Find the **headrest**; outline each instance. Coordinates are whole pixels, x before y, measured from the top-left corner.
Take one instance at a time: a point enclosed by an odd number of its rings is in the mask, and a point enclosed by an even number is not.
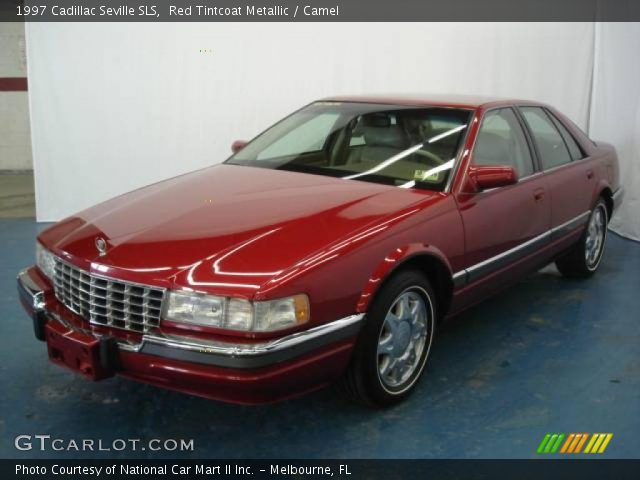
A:
[[[382,128],[391,126],[391,118],[388,114],[384,113],[372,113],[361,116],[361,125],[365,127],[378,127]]]
[[[401,150],[406,148],[406,143],[404,135],[398,124],[386,127],[364,127],[363,131],[365,142],[367,146],[380,146],[401,149]]]

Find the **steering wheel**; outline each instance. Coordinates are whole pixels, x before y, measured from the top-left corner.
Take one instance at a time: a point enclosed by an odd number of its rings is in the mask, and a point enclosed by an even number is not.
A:
[[[414,153],[428,158],[433,161],[437,165],[441,165],[446,162],[444,162],[440,157],[433,153],[427,150],[420,149],[415,152]]]

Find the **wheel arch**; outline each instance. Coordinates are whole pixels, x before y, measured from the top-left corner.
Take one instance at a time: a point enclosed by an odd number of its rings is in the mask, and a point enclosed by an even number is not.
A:
[[[361,293],[357,306],[357,312],[366,312],[371,302],[387,281],[396,273],[403,270],[414,269],[424,274],[429,280],[436,296],[437,313],[438,321],[444,317],[451,304],[454,286],[451,266],[440,250],[433,246],[414,245],[404,248],[398,248],[384,258],[374,271]]]
[[[607,209],[607,213],[608,221],[610,221],[613,214],[614,203],[613,200],[613,193],[611,189],[608,185],[600,186],[598,198],[603,198],[605,202]]]

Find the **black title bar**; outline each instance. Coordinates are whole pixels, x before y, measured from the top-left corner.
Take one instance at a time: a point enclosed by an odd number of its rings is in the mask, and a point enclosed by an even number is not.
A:
[[[376,22],[397,21],[401,22],[468,21],[640,21],[640,1],[636,0],[212,0],[149,0],[144,2],[137,0],[0,0],[0,21],[35,22],[43,21],[90,22],[187,22],[191,21],[206,22]]]

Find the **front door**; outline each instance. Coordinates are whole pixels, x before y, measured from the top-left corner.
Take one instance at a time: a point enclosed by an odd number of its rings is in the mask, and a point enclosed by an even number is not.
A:
[[[483,117],[471,156],[471,165],[505,165],[513,167],[518,175],[518,182],[512,185],[481,191],[458,193],[457,198],[465,230],[465,268],[466,290],[473,294],[464,296],[467,303],[475,301],[515,277],[528,267],[538,251],[550,242],[549,233],[551,222],[550,200],[545,178],[537,172],[530,143],[525,135],[522,125],[514,109],[510,107],[488,110]]]

